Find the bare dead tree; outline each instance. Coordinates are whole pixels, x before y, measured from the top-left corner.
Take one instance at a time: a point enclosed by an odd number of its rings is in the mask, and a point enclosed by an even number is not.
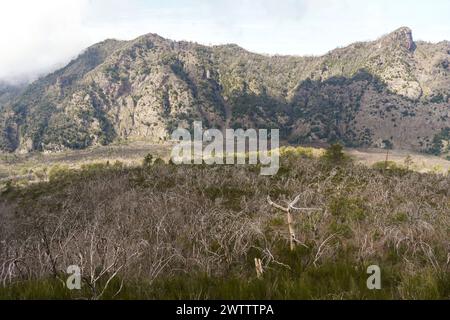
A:
[[[260,279],[263,277],[264,270],[262,265],[262,261],[261,259],[255,258],[255,266],[256,270],[257,278]]]
[[[313,263],[314,266],[318,266],[316,264],[323,254],[323,250],[326,244],[334,238],[337,234],[333,234],[323,241],[320,245],[315,256]]]
[[[287,217],[287,221],[288,229],[290,237],[290,247],[291,251],[295,250],[295,246],[297,241],[295,231],[293,224],[293,220],[292,211],[305,211],[303,212],[310,211],[308,212],[315,211],[319,211],[322,209],[316,208],[303,208],[295,207],[298,203],[300,201],[301,195],[298,195],[293,201],[289,202],[287,207],[284,207],[280,205],[275,203],[271,200],[270,196],[267,197],[268,204],[275,208],[286,213]]]

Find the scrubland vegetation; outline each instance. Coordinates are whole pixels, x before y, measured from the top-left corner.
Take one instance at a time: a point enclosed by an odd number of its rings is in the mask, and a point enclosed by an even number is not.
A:
[[[3,188],[0,203],[0,299],[183,299],[450,299],[450,178],[442,175],[415,173],[404,167],[387,167],[370,168],[355,164],[337,148],[319,153],[313,149],[285,148],[282,153],[281,168],[275,177],[262,177],[258,166],[174,166],[148,156],[140,167],[128,167],[119,162],[90,165],[76,170],[59,167],[52,170],[49,181],[19,187],[11,184]],[[294,210],[295,249],[290,251],[286,216],[269,204],[267,196],[282,207],[298,196],[297,207],[318,209],[311,211]],[[63,286],[68,276],[66,271],[71,264],[82,268],[82,290],[69,290]],[[382,271],[382,289],[371,291],[366,286],[368,265],[379,265]],[[255,269],[255,259],[261,259],[263,274],[259,278]]]

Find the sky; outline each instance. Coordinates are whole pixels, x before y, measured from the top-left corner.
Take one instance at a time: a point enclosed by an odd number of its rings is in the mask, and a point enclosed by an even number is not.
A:
[[[421,0],[232,0],[41,0],[0,0],[0,80],[14,83],[33,80],[37,77],[63,66],[90,45],[108,38],[129,40],[147,33],[156,33],[172,40],[188,40],[208,45],[215,44],[235,43],[250,51],[269,54],[312,55],[321,55],[337,47],[341,47],[357,41],[373,40],[402,26],[411,27],[415,39],[436,42],[450,39],[450,0],[425,1]]]

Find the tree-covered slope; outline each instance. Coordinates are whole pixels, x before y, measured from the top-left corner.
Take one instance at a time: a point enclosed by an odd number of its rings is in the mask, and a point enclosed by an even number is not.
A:
[[[358,43],[334,50],[321,57],[267,56],[251,53],[235,45],[208,47],[193,43],[171,41],[152,34],[145,35],[132,41],[105,41],[90,48],[64,68],[33,83],[20,95],[0,103],[0,149],[14,151],[77,149],[98,144],[108,144],[116,140],[139,139],[164,141],[173,129],[179,126],[187,127],[195,120],[202,120],[207,127],[261,127],[280,128],[284,139],[294,142],[309,143],[340,141],[353,146],[371,146],[404,148],[424,151],[435,148],[442,131],[449,127],[450,69],[450,44],[446,42],[434,44],[413,41],[411,29],[401,28],[373,42]]]

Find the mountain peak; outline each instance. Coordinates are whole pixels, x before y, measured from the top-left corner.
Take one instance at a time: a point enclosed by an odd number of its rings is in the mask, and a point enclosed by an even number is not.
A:
[[[413,51],[416,47],[415,43],[413,39],[412,31],[410,28],[406,27],[402,27],[398,29],[385,36],[381,39],[383,45],[393,45],[391,44],[399,45],[409,51]]]

